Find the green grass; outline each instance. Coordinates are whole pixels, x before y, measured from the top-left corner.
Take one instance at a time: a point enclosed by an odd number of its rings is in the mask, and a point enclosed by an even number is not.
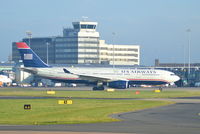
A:
[[[32,89],[24,88],[11,88],[5,89],[1,88],[0,91],[0,96],[42,96],[40,97],[44,96],[63,97],[72,97],[91,98],[163,98],[182,97],[187,97],[196,96],[200,96],[200,91],[168,91],[164,90],[163,92],[159,93],[154,93],[153,90],[145,91],[140,91],[140,94],[138,95],[135,94],[135,91],[122,90],[118,90],[114,92],[98,91],[56,91],[56,94],[54,95],[47,95],[46,91],[40,91]]]
[[[115,113],[133,111],[138,110],[171,104],[173,102],[163,101],[154,101],[132,100],[89,100],[85,99],[83,100],[77,99],[73,100],[73,105],[59,105],[57,99],[14,99],[10,100],[10,99],[6,100],[0,99],[0,124],[36,124],[34,125],[41,124],[66,124],[83,123],[87,123],[108,122],[119,121],[108,116]],[[24,104],[31,104],[32,108],[31,110],[24,110],[23,108]]]
[[[133,100],[109,100],[87,99],[73,99],[73,105],[59,105],[57,99],[0,99],[0,124],[47,124],[63,124],[86,123],[109,122],[115,121],[119,121],[118,119],[114,119],[109,117],[110,114],[132,111],[166,105],[174,103],[175,102],[163,101],[155,101]],[[154,93],[153,90],[147,91],[140,91],[140,95],[136,95],[134,91],[122,90],[118,90],[114,92],[98,91],[56,91],[56,95],[47,95],[46,91],[42,91],[29,88],[0,88],[0,96],[41,96],[68,97],[93,98],[162,98],[183,97],[200,96],[200,91],[164,91],[160,93]],[[32,110],[24,110],[23,108],[24,104],[32,104]]]

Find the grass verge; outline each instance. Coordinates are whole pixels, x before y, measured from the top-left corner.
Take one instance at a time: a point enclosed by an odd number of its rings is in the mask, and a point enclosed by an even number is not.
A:
[[[72,105],[59,105],[56,99],[32,99],[34,100],[28,99],[14,99],[10,100],[10,99],[6,100],[2,99],[0,102],[0,124],[34,125],[47,124],[67,124],[88,123],[107,122],[120,121],[107,116],[111,114],[125,112],[138,110],[172,104],[172,102],[164,101],[153,101],[133,100],[91,100],[83,99],[85,100],[80,99],[74,100]],[[32,108],[31,110],[24,110],[23,108],[24,104],[31,104]]]
[[[118,90],[114,92],[98,91],[56,91],[56,94],[54,95],[47,95],[46,91],[43,91],[26,88],[11,88],[5,89],[1,88],[0,91],[0,96],[38,96],[43,97],[47,96],[58,97],[71,97],[90,98],[166,98],[181,97],[185,97],[200,96],[200,91],[170,91],[164,90],[163,92],[159,93],[154,93],[153,90],[149,91],[140,91],[140,94],[135,95],[135,91],[125,90]]]

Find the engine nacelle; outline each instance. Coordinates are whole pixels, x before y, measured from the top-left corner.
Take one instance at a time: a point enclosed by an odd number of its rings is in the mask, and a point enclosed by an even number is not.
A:
[[[120,89],[124,89],[129,88],[129,82],[128,81],[118,80],[120,81],[116,81],[110,82],[108,83],[108,87]]]

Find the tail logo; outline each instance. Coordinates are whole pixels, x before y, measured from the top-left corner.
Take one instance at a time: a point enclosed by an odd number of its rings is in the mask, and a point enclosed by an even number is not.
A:
[[[33,59],[33,55],[31,54],[24,54],[24,60],[32,60]]]
[[[24,42],[16,42],[17,47],[20,53],[21,58],[23,61],[25,67],[38,67],[43,68],[50,67],[50,66],[43,62],[39,56]]]

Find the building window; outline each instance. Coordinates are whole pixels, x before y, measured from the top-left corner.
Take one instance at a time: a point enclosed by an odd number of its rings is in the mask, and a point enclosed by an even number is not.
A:
[[[86,29],[87,27],[87,25],[81,25],[81,29]]]
[[[80,25],[78,24],[74,24],[74,29],[80,29]]]
[[[95,25],[87,25],[87,28],[90,29],[95,29]]]

